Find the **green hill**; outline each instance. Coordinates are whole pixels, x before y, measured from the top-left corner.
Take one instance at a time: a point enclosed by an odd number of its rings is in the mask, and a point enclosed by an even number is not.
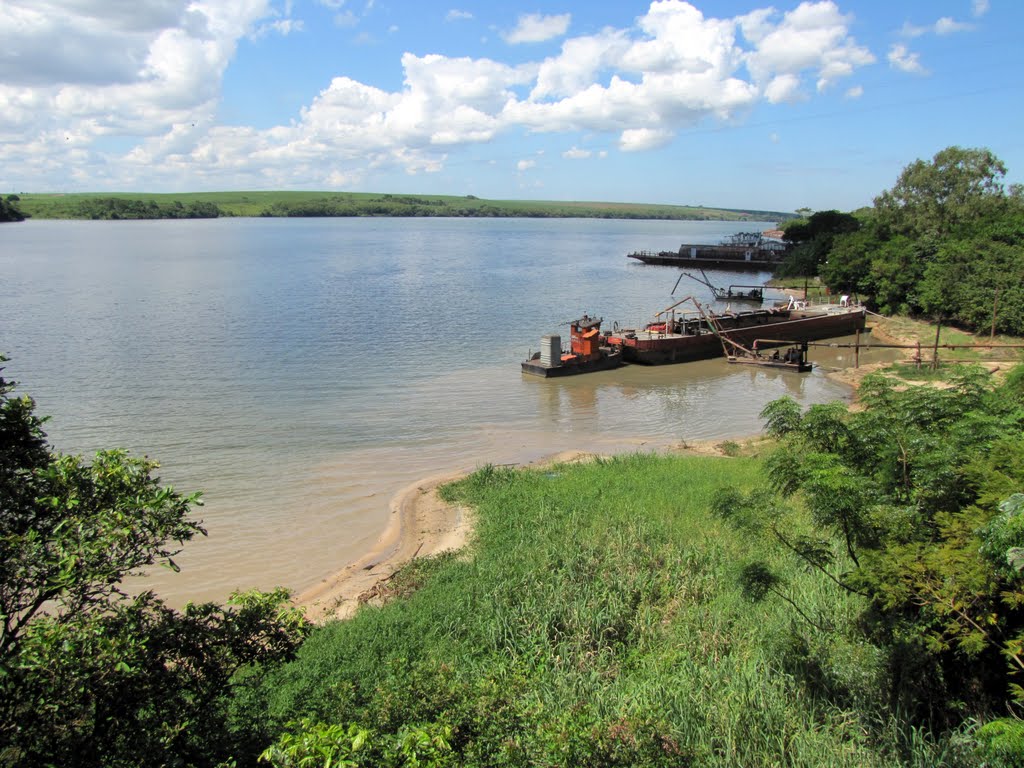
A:
[[[307,191],[242,192],[156,193],[21,194],[19,206],[27,216],[44,219],[114,219],[207,218],[223,216],[261,217],[339,217],[348,216],[593,218],[741,221],[779,221],[795,217],[791,212],[711,208],[700,206],[574,201],[490,200],[473,196],[417,195]]]

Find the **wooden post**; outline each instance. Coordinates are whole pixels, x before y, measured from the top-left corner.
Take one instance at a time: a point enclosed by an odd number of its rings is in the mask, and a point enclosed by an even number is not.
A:
[[[997,285],[995,289],[993,305],[992,319],[990,340],[994,339],[997,316],[997,310],[1000,287]]]
[[[922,360],[921,357],[921,344],[919,339],[916,343],[915,368],[920,369]]]
[[[859,367],[859,357],[860,339],[861,331],[859,326],[856,331],[855,338],[855,369]]]
[[[941,327],[941,317],[936,322],[936,335],[935,339],[932,366],[933,370],[938,370],[939,360],[938,355]]]

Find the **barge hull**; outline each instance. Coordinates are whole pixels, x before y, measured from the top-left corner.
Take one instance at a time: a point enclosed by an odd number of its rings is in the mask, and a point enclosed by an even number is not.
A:
[[[755,340],[765,338],[782,339],[788,342],[810,341],[848,335],[865,328],[865,311],[860,310],[800,316],[791,314],[789,318],[776,320],[769,317],[762,323],[724,330],[723,334],[737,343],[750,347]],[[722,343],[712,331],[706,330],[698,334],[637,333],[633,339],[626,336],[614,336],[610,338],[611,343],[621,345],[625,362],[647,365],[658,365],[679,363],[724,356]]]
[[[608,352],[598,359],[580,362],[564,363],[557,365],[548,365],[540,361],[539,356],[521,362],[522,372],[546,378],[559,377],[615,369],[623,364],[623,353],[617,349]]]

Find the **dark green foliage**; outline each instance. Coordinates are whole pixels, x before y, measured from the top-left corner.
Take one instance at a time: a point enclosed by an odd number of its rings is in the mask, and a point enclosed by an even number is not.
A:
[[[152,565],[170,565],[181,545],[203,529],[188,516],[199,497],[179,495],[152,475],[157,463],[112,450],[97,454],[92,463],[51,452],[30,398],[13,396],[13,383],[0,378],[0,755],[1,766],[73,765],[78,766],[213,765],[255,749],[250,734],[230,734],[225,708],[244,669],[248,685],[255,685],[266,667],[291,657],[307,631],[305,619],[287,604],[288,591],[236,594],[228,606],[190,604],[181,612],[170,609],[151,593],[128,595],[121,587],[122,578]]]
[[[1014,719],[1004,718],[986,724],[977,731],[977,738],[979,745],[978,751],[986,766],[993,768],[1024,768],[1024,721]]]
[[[809,276],[818,274],[819,268],[827,259],[837,235],[856,232],[862,223],[853,215],[831,210],[815,212],[805,221],[790,222],[785,227],[785,240],[793,245],[784,261],[776,271],[778,277]]]
[[[951,375],[948,387],[898,387],[879,375],[866,379],[859,394],[863,409],[851,413],[840,405],[814,406],[794,421],[791,402],[783,400],[768,405],[762,414],[784,443],[768,464],[773,485],[799,505],[786,513],[774,508],[769,528],[778,546],[830,580],[870,599],[862,620],[867,636],[888,649],[894,675],[893,704],[937,724],[955,723],[965,707],[978,715],[1022,703],[1018,680],[1024,669],[1024,524],[1021,517],[1024,506],[1024,410],[1017,394],[1019,370],[1001,387],[994,387],[987,373],[966,367]],[[767,570],[751,567],[742,575],[745,588],[761,598],[772,592],[789,601]],[[806,534],[794,529],[794,509],[808,509],[814,527]],[[903,674],[911,662],[915,673]]]
[[[1012,189],[1008,194],[1001,183],[1006,172],[1002,162],[987,150],[950,147],[936,154],[930,163],[918,160],[905,168],[894,187],[875,198],[874,207],[863,217],[861,229],[838,234],[811,261],[817,265],[820,278],[835,292],[852,292],[868,298],[880,312],[928,315],[975,330],[987,330],[994,326],[997,332],[1024,336],[1024,199]]]
[[[11,195],[5,199],[0,197],[0,222],[15,222],[22,221],[26,218],[25,214],[21,211],[18,205],[19,196]]]
[[[216,218],[222,215],[218,206],[210,202],[194,201],[186,205],[176,200],[161,205],[154,200],[144,200],[116,197],[88,197],[79,202],[72,218],[101,220],[142,219],[183,219]]]

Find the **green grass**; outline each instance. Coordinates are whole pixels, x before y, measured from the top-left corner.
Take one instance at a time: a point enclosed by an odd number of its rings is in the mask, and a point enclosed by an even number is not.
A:
[[[864,605],[829,582],[772,556],[758,532],[745,533],[708,512],[714,493],[724,486],[753,491],[762,481],[761,463],[751,458],[636,456],[524,472],[488,467],[444,491],[448,499],[475,507],[478,523],[469,551],[416,563],[405,597],[378,608],[363,607],[352,620],[324,626],[307,641],[295,662],[274,675],[240,707],[238,718],[270,739],[300,717],[370,729],[365,765],[382,764],[388,745],[412,728],[451,729],[449,765],[652,766],[882,766],[905,760],[941,765],[935,746],[923,738],[908,750],[906,733],[878,705],[886,674],[879,651],[847,632]],[[817,630],[779,599],[751,603],[738,588],[739,570],[753,559],[766,559],[783,575],[785,592],[830,633]]]
[[[975,333],[944,325],[939,330],[939,372],[931,372],[936,337],[936,325],[930,322],[903,316],[886,317],[878,324],[881,333],[907,345],[920,344],[921,358],[920,368],[912,362],[901,363],[893,367],[893,372],[904,378],[915,380],[931,380],[942,379],[946,374],[941,371],[959,364],[994,362],[1018,362],[1024,359],[1024,348],[1000,345],[1024,345],[1024,339],[1006,335],[991,335],[987,333]],[[944,348],[943,345],[955,345],[974,346],[974,349],[962,348],[952,349]],[[915,353],[913,348],[904,350],[908,358]]]
[[[704,220],[740,221],[751,220],[783,220],[793,215],[781,212],[707,208],[699,206],[592,202],[511,200],[488,200],[470,196],[414,195],[312,191],[241,191],[237,192],[175,193],[166,194],[126,193],[21,194],[17,204],[23,212],[33,218],[48,219],[89,218],[95,209],[87,206],[108,198],[156,204],[162,208],[173,204],[212,203],[226,216],[294,216],[298,215],[379,216],[564,217]]]

